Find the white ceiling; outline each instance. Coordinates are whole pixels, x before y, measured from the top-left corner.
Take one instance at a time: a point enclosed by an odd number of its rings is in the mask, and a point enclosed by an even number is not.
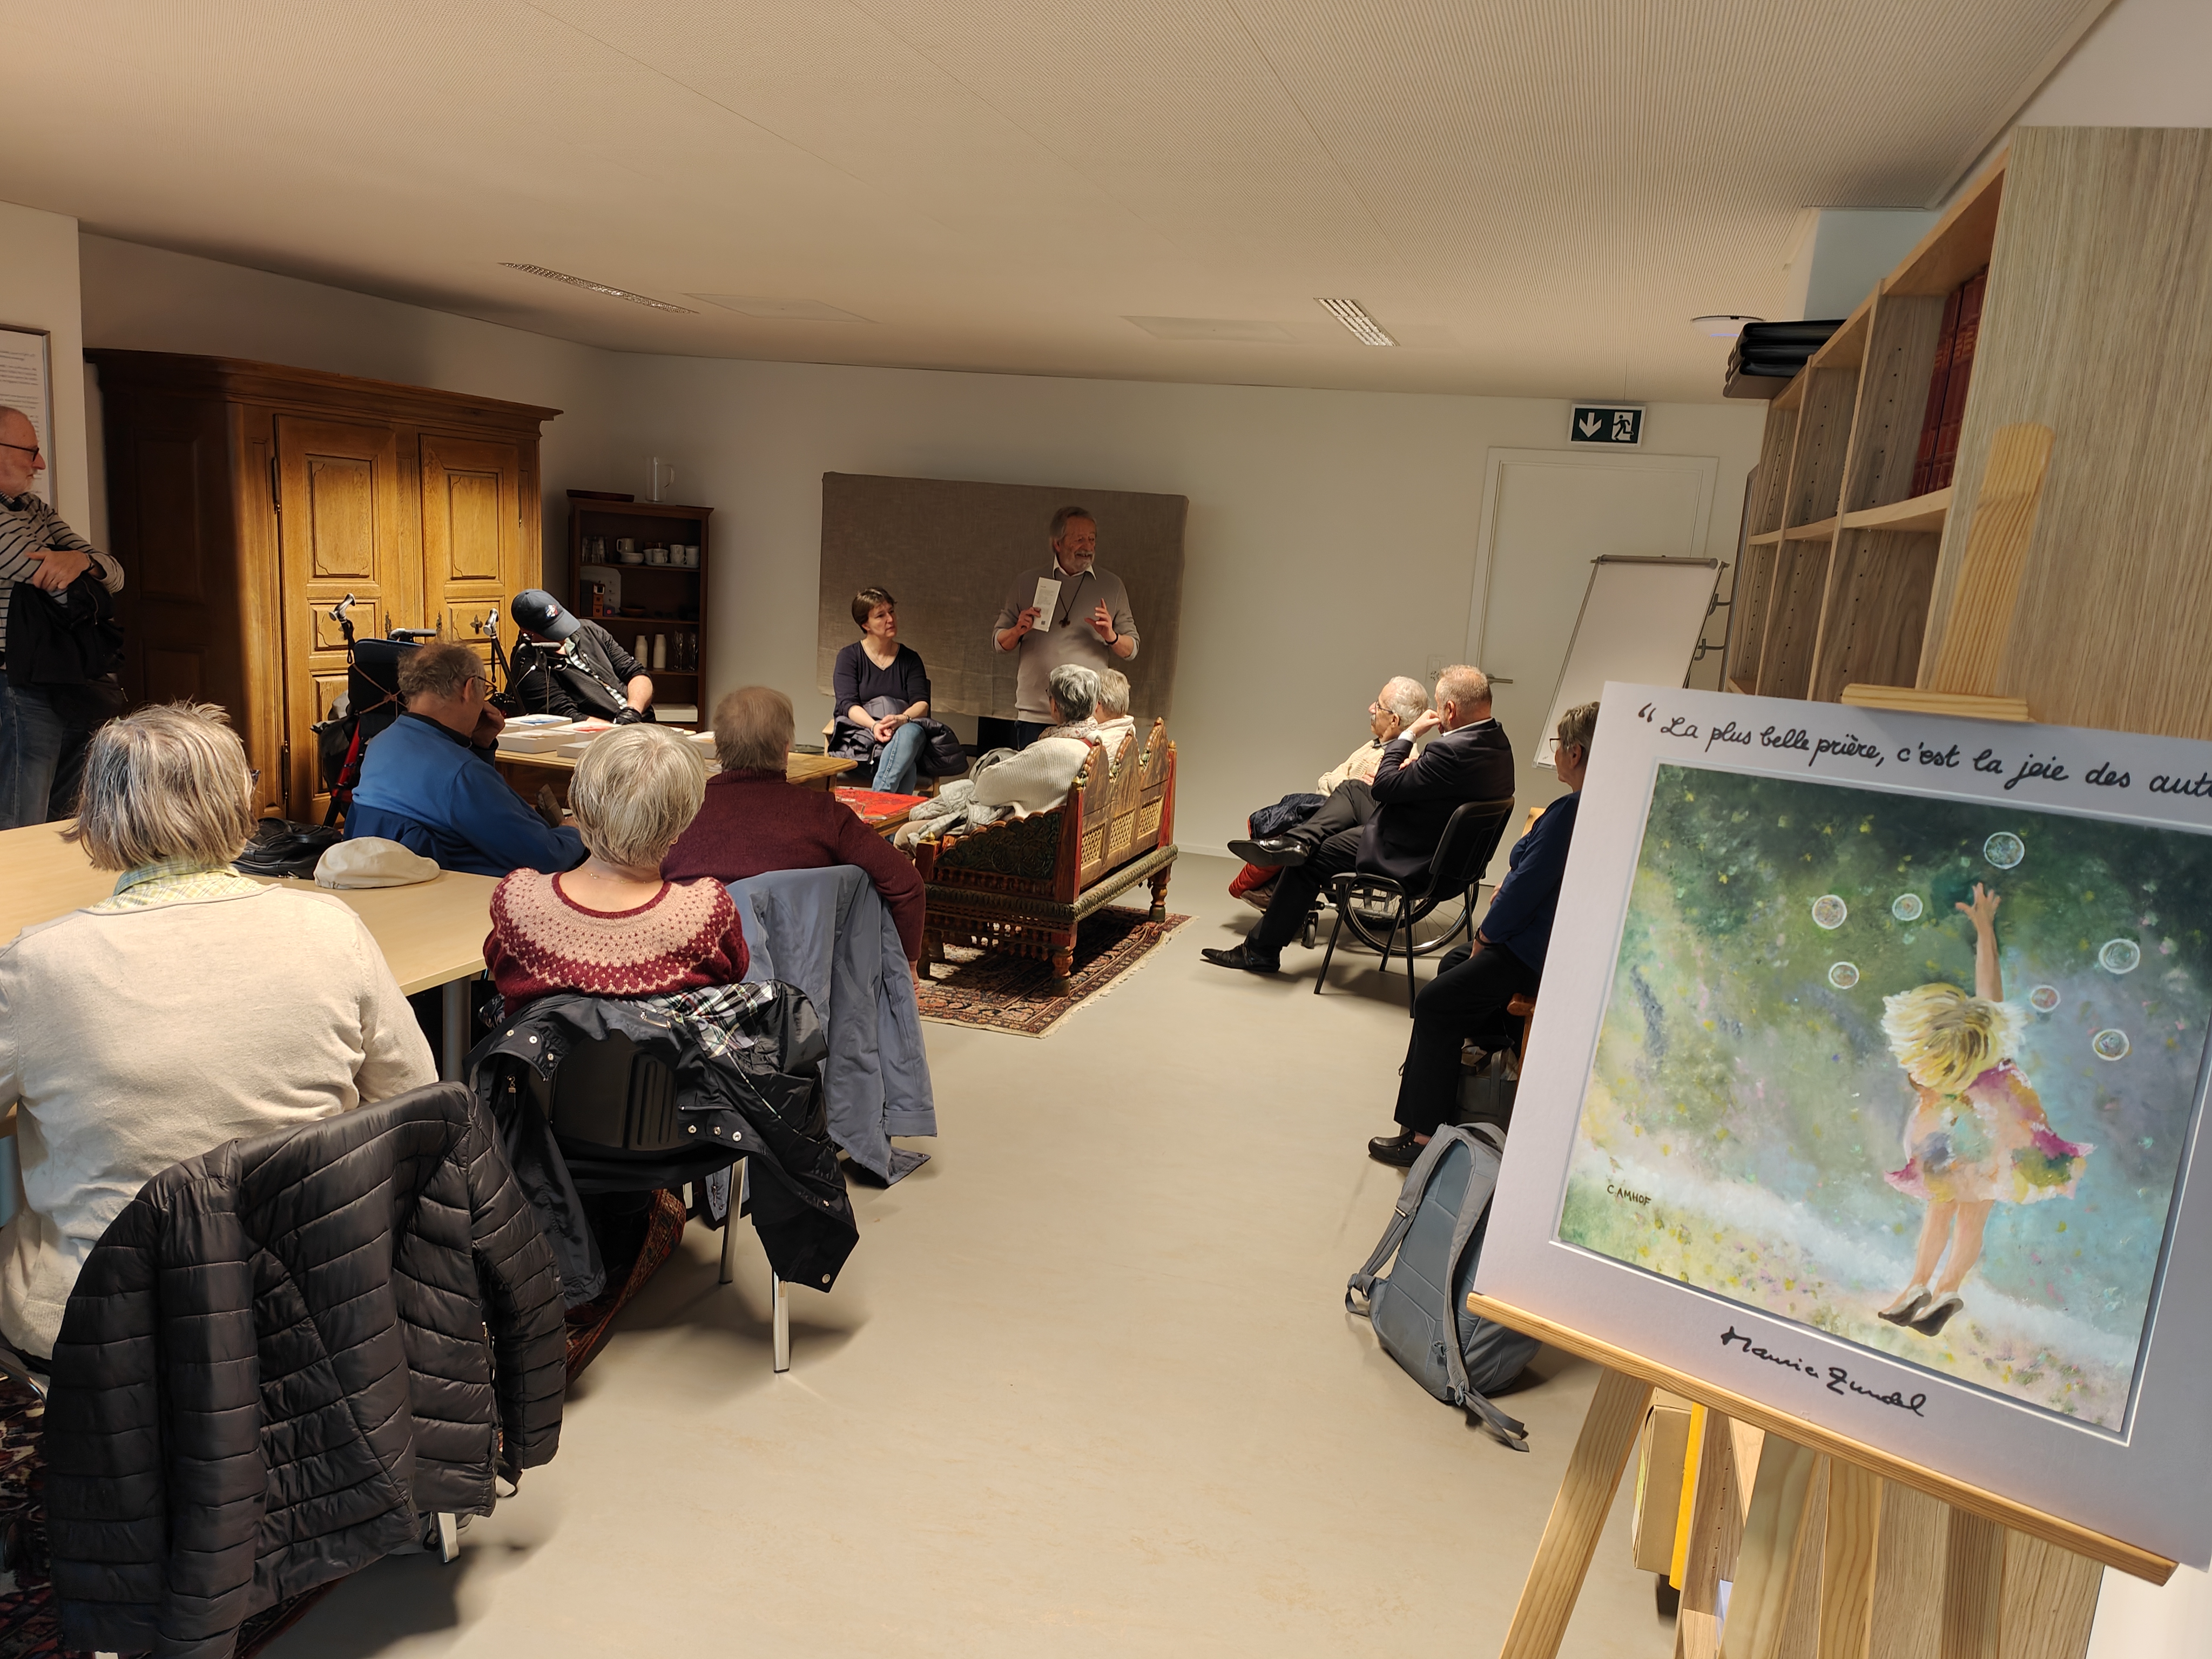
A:
[[[1133,378],[1557,396],[1713,398],[1726,349],[1687,328],[1695,313],[1776,314],[1792,224],[1805,206],[1923,205],[1946,191],[2107,0],[0,0],[9,89],[0,105],[1,197],[80,217],[87,230],[246,264],[623,350]],[[534,263],[694,308],[670,315],[501,268]],[[1403,343],[1362,347],[1314,301],[1355,298]],[[1212,319],[1233,327],[1167,329],[1160,319]]]

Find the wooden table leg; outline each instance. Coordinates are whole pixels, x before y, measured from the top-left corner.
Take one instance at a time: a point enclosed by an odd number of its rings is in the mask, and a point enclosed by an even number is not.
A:
[[[1603,1371],[1501,1650],[1501,1659],[1555,1659],[1627,1462],[1635,1447],[1652,1390],[1650,1384],[1609,1370]]]

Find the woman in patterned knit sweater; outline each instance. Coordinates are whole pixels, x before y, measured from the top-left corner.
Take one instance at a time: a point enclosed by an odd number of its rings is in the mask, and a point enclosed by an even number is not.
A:
[[[656,726],[635,724],[595,739],[575,769],[569,803],[589,855],[581,866],[557,875],[520,868],[500,881],[490,902],[492,930],[484,945],[485,960],[508,1011],[556,991],[629,999],[739,981],[746,970],[748,954],[735,906],[723,885],[710,879],[672,883],[661,878],[662,860],[702,803],[706,780],[704,762],[690,743]]]

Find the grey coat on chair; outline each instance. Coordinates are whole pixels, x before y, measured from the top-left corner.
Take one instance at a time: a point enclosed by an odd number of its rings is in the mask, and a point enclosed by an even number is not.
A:
[[[937,1134],[933,1097],[913,983],[896,927],[866,872],[852,865],[770,872],[732,884],[750,955],[747,981],[777,980],[799,987],[826,1019],[829,1050],[823,1069],[830,1134],[854,1161],[884,1182],[895,1181],[926,1160],[927,1155],[891,1147],[889,1137]]]

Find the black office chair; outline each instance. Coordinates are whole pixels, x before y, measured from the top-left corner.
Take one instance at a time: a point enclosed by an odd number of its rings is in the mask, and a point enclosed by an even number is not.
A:
[[[720,1283],[733,1282],[737,1220],[751,1211],[747,1159],[735,1145],[721,1142],[702,1146],[696,1125],[685,1122],[676,1103],[676,1079],[667,1066],[650,1054],[639,1053],[629,1037],[617,1034],[574,1046],[565,1057],[542,1105],[579,1194],[634,1193],[696,1183],[702,1214],[707,1213],[718,1176],[723,1178],[724,1232]],[[788,1286],[771,1270],[775,1371],[788,1371],[790,1350]]]
[[[1373,943],[1372,936],[1355,905],[1379,901],[1384,908],[1387,931],[1380,946],[1384,974],[1401,933],[1404,935],[1410,1016],[1418,988],[1413,957],[1441,951],[1462,933],[1472,941],[1478,885],[1511,816],[1515,802],[1508,799],[1467,802],[1455,810],[1435,849],[1425,878],[1409,885],[1384,876],[1351,872],[1333,878],[1326,891],[1337,913],[1314,993],[1319,994],[1326,983],[1328,967],[1347,915],[1353,915],[1355,931]],[[1415,946],[1413,928],[1441,903],[1457,896],[1463,902],[1461,917],[1446,933]]]

